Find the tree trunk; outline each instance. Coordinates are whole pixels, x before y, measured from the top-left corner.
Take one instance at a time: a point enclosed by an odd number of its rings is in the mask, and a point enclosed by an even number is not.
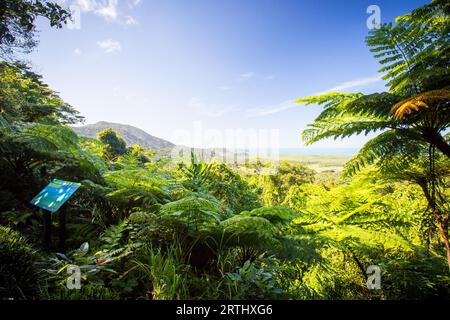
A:
[[[433,212],[437,221],[438,228],[443,239],[447,254],[447,260],[449,268],[450,268],[450,245],[448,235],[448,216],[442,220],[442,216],[437,210]]]
[[[448,266],[450,267],[450,247],[448,235],[448,224],[449,214],[446,215],[445,218],[442,218],[442,214],[437,210],[435,208],[433,212],[440,234],[443,239],[445,248],[446,248]],[[427,200],[428,204],[430,208],[434,208],[435,204],[430,194],[427,184],[425,180],[416,180],[422,189]]]
[[[362,274],[365,280],[367,281],[368,277],[365,269],[364,268],[363,264],[361,262],[354,253],[350,251],[352,256],[352,257],[356,263]]]
[[[424,130],[423,134],[426,141],[437,148],[444,154],[448,157],[450,157],[450,146],[445,140],[442,135],[441,135],[433,129],[428,129],[430,130]]]

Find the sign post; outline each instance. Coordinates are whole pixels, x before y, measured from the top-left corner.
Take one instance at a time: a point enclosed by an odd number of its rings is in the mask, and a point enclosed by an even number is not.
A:
[[[43,245],[44,243],[44,248],[46,251],[50,251],[51,247],[52,222],[51,213],[51,212],[43,210],[41,210],[43,219],[44,234]]]
[[[44,248],[49,251],[51,247],[51,228],[52,226],[51,213],[57,212],[63,205],[75,192],[82,184],[73,182],[55,179],[50,183],[36,196],[32,199],[31,203],[43,209],[44,241]],[[63,207],[59,214],[59,242],[58,249],[60,252],[64,252],[66,248],[65,242],[66,238],[66,213]]]
[[[65,208],[62,208],[59,214],[59,238],[58,251],[62,253],[65,253],[66,249],[66,212]]]

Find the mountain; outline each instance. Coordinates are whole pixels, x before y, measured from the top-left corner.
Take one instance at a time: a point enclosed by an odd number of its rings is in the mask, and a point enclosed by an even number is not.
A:
[[[142,130],[133,126],[116,123],[102,121],[94,124],[90,124],[83,126],[77,127],[73,127],[73,129],[78,135],[91,138],[96,138],[98,133],[104,130],[109,128],[113,129],[116,133],[124,139],[128,145],[138,144],[142,147],[152,150],[159,149],[171,149],[176,145],[168,141],[154,136],[153,136]]]
[[[193,148],[174,144],[168,141],[151,135],[140,129],[130,125],[101,121],[96,123],[72,128],[79,136],[91,138],[96,138],[98,133],[106,129],[111,128],[126,141],[127,145],[131,146],[136,143],[142,147],[156,152],[156,158],[165,158],[170,157],[179,161],[189,161],[191,152],[193,152],[201,159],[207,161],[214,159],[219,162],[225,162],[232,163],[240,159],[242,162],[246,155],[246,152],[234,152],[221,148]]]

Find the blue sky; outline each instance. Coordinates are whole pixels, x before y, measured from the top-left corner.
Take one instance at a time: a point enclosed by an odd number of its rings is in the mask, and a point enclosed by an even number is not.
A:
[[[392,21],[395,17],[421,5],[427,1],[384,1],[347,0],[343,1],[227,0],[65,0],[62,5],[76,5],[80,13],[79,28],[56,30],[39,21],[40,45],[30,57],[36,71],[42,74],[46,82],[86,117],[86,124],[103,120],[134,125],[154,135],[174,142],[199,146],[211,146],[197,141],[190,142],[175,133],[194,131],[195,126],[223,132],[227,129],[258,130],[279,130],[279,147],[302,147],[300,133],[320,112],[320,108],[315,106],[308,107],[292,104],[296,98],[330,90],[353,92],[373,92],[385,90],[377,74],[379,66],[365,45],[364,39],[368,31],[366,24],[368,5],[375,4],[380,7],[382,22]],[[316,145],[320,147],[359,147],[368,139],[364,136],[338,141],[326,141]],[[215,146],[220,146],[220,141],[214,141]]]

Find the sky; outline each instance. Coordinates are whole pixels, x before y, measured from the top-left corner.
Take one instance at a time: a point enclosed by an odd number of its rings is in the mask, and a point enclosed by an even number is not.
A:
[[[267,143],[266,134],[282,148],[302,147],[301,133],[320,113],[321,107],[295,104],[295,99],[328,91],[359,92],[367,93],[385,91],[384,84],[377,71],[380,67],[366,46],[364,40],[369,30],[366,23],[371,14],[366,12],[369,5],[379,5],[382,22],[388,22],[427,1],[356,0],[334,1],[310,0],[60,0],[61,5],[74,9],[75,22],[61,29],[50,28],[44,19],[38,22],[40,44],[30,56],[35,71],[43,75],[43,80],[86,118],[86,124],[101,121],[116,122],[136,126],[155,136],[180,144],[198,147],[221,147],[226,145],[233,135],[257,133],[261,144]],[[370,137],[360,136],[342,140],[327,140],[314,145],[323,148],[360,148]]]

